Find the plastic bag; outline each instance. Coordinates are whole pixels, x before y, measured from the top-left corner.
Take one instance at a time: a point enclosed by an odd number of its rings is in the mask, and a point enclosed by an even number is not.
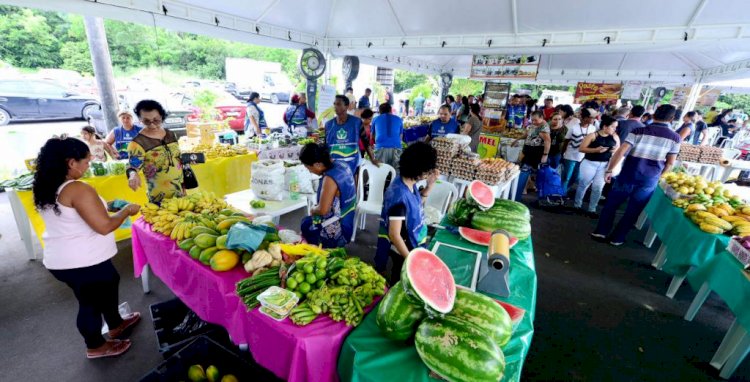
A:
[[[285,169],[282,161],[278,160],[260,160],[252,163],[251,168],[251,188],[257,197],[262,199],[279,201],[283,199],[283,194],[285,189],[284,178]]]
[[[311,174],[301,163],[297,161],[293,163],[300,163],[296,165],[290,167],[286,167],[284,177],[285,190],[290,191],[290,180],[292,176],[292,172],[297,174],[298,188],[299,186],[298,192],[305,194],[310,194],[314,193],[311,176]]]

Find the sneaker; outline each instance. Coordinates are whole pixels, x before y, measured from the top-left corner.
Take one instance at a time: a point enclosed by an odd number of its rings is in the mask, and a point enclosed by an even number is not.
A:
[[[591,232],[590,235],[593,240],[600,242],[606,242],[606,236],[601,234]]]
[[[610,243],[609,244],[613,246],[620,246],[625,243],[622,242],[610,241]]]

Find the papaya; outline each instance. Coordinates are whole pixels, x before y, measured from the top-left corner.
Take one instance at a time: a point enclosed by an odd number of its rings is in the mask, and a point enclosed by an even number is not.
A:
[[[238,380],[235,376],[231,374],[226,374],[228,375],[223,376],[221,380],[221,382],[238,382]]]
[[[218,235],[209,234],[207,233],[203,233],[198,235],[193,238],[195,244],[202,249],[205,249],[210,247],[215,246]]]
[[[190,234],[191,232],[191,237],[195,238],[197,236],[201,234],[210,234],[218,236],[219,234],[215,230],[205,226],[196,226],[191,229]]]
[[[199,257],[199,261],[207,265],[209,265],[211,258],[220,250],[216,247],[211,247],[205,249],[201,252]]]
[[[200,256],[202,249],[196,245],[189,250],[189,253],[191,257],[192,258],[198,260]]]
[[[179,247],[184,250],[189,251],[195,244],[194,245],[194,240],[191,238],[189,238],[184,240],[179,243]]]
[[[251,224],[251,221],[247,218],[243,216],[244,217],[237,217],[233,216],[223,220],[219,223],[217,225],[217,229],[221,230],[226,229],[228,229],[233,225],[239,222],[244,222],[250,224]]]
[[[228,227],[227,229],[224,229],[220,230],[220,234],[223,235],[227,235],[229,231]]]
[[[218,247],[220,249],[227,249],[226,244],[227,239],[227,235],[221,235],[223,236],[219,236],[216,240],[216,247]]]
[[[225,209],[223,209],[220,211],[219,212],[220,215],[228,216],[232,216],[235,212],[234,210],[227,208]]]
[[[210,260],[210,265],[213,271],[226,271],[230,270],[236,266],[240,261],[240,257],[236,252],[229,250],[220,250],[213,255]]]

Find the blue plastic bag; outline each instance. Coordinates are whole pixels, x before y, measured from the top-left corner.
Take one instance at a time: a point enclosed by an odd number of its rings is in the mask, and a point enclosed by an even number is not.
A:
[[[251,225],[240,222],[232,225],[227,235],[226,247],[229,249],[242,248],[252,253],[258,248],[264,239],[270,227],[263,225]]]
[[[561,179],[557,171],[552,168],[547,164],[543,162],[540,166],[536,176],[536,187],[540,204],[553,205],[563,205],[565,192],[562,187]]]

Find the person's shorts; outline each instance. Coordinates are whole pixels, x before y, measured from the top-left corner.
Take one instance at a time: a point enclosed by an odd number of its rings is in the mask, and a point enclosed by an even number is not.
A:
[[[399,167],[399,162],[403,149],[399,148],[379,148],[381,149],[376,149],[374,154],[376,159],[381,163],[385,163],[391,166],[398,171]]]

